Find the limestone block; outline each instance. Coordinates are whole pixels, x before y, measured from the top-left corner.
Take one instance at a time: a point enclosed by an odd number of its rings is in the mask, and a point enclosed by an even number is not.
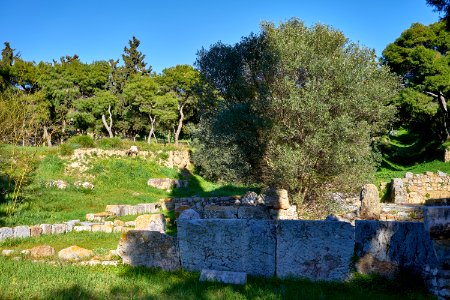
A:
[[[173,188],[181,188],[188,187],[188,182],[187,180],[183,180],[166,178],[154,178],[148,180],[147,185],[151,187],[158,188],[156,189],[170,190]]]
[[[122,213],[122,205],[107,205],[105,209],[106,212],[109,212],[115,214],[117,216],[122,216],[121,211]]]
[[[125,227],[121,226],[114,226],[113,231],[115,233],[121,233],[123,232],[123,228]]]
[[[315,221],[293,220],[278,221],[277,234],[277,277],[284,278],[292,276],[299,277],[306,277],[312,280],[344,280],[350,275],[350,264],[354,249],[354,228],[350,223],[335,221]]]
[[[92,225],[92,232],[99,232],[112,233],[113,231],[114,226],[112,225],[98,224],[94,224],[96,225]]]
[[[406,203],[407,198],[406,197],[406,189],[401,178],[393,178],[391,182],[391,199],[392,199],[394,203]]]
[[[66,233],[67,227],[67,225],[65,224],[53,224],[52,227],[52,234],[61,234]]]
[[[373,184],[367,184],[363,186],[360,194],[360,198],[361,204],[359,212],[359,216],[364,219],[379,219],[381,210],[380,201],[379,195],[377,187]]]
[[[63,249],[58,252],[58,257],[63,260],[72,261],[77,261],[91,257],[94,253],[90,250],[86,249],[76,246],[70,246],[70,247]]]
[[[1,256],[11,256],[15,254],[15,251],[14,250],[4,249],[1,254],[3,255]]]
[[[238,216],[238,207],[232,206],[207,205],[204,208],[204,218],[207,219],[236,219]]]
[[[129,205],[127,205],[125,211],[126,209],[126,215],[136,215],[138,214],[138,210],[137,206]]]
[[[0,227],[0,241],[8,238],[12,238],[14,237],[14,233],[13,228],[7,227]]]
[[[79,226],[75,226],[73,227],[73,231],[77,232],[86,231],[92,231],[92,230],[91,226],[85,226],[81,225]]]
[[[52,247],[48,245],[41,245],[31,248],[29,251],[30,256],[35,259],[39,258],[43,258],[53,256],[55,253],[55,249]]]
[[[241,285],[245,285],[247,281],[247,274],[244,272],[232,272],[228,271],[208,270],[205,269],[201,271],[199,282],[200,281],[206,281],[219,282],[229,284]]]
[[[143,214],[146,213],[157,213],[159,210],[159,208],[157,204],[155,203],[145,203],[143,204],[139,204],[136,206],[144,208],[143,209]]]
[[[297,220],[298,218],[297,207],[296,205],[292,205],[287,209],[271,209],[270,212],[272,219],[281,220]]]
[[[115,221],[114,219],[113,225],[116,226],[124,226],[125,224],[125,222],[121,220],[116,219]]]
[[[240,206],[238,209],[237,215],[238,219],[270,219],[270,217],[269,208],[265,206]]]
[[[157,231],[163,233],[165,232],[166,228],[166,223],[165,218],[163,214],[146,214],[144,215],[138,216],[135,221],[135,229],[138,230],[144,230]]]
[[[128,227],[135,227],[136,224],[135,221],[127,221],[126,223],[125,221],[125,226]]]
[[[40,226],[41,225],[35,225],[30,227],[30,235],[33,237],[39,237],[42,233],[43,230],[42,229]]]
[[[135,266],[158,267],[170,271],[180,269],[180,257],[176,238],[166,235],[166,234],[154,231],[134,230],[130,230],[121,237],[117,250],[117,254],[122,258],[124,264]]]
[[[27,226],[17,226],[13,228],[14,232],[14,238],[23,238],[30,237],[31,233],[30,228]]]
[[[358,272],[365,274],[375,273],[390,277],[394,277],[398,271],[403,270],[420,274],[424,265],[436,265],[437,261],[431,240],[424,228],[423,223],[419,222],[396,222],[374,221],[357,220],[355,230],[355,253],[360,259],[356,266]]]
[[[182,212],[178,218],[178,220],[186,220],[199,219],[201,218],[199,213],[192,209],[187,209]]]
[[[63,222],[66,224],[67,228],[66,227],[67,232],[71,232],[73,229],[73,228],[75,225],[76,224],[80,222],[80,220],[70,220],[66,222]]]
[[[40,226],[42,229],[42,234],[52,234],[52,224],[41,224]]]
[[[290,206],[288,196],[288,191],[284,189],[281,189],[269,188],[265,190],[261,196],[265,205],[277,209],[288,209]]]
[[[274,275],[275,271],[276,236],[276,229],[274,221],[268,220],[210,219],[198,219],[194,220],[178,220],[178,236],[182,267],[190,271],[200,271],[204,269],[239,272],[245,272],[250,275],[270,277]]]

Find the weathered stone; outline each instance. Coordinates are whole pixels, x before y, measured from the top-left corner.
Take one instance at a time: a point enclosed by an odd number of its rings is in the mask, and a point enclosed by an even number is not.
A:
[[[261,196],[263,199],[265,205],[277,209],[288,209],[290,206],[288,196],[288,191],[284,189],[283,189],[267,188],[269,189],[264,190]]]
[[[147,183],[148,186],[154,187],[160,189],[166,190],[170,190],[174,188],[183,188],[188,187],[188,182],[187,180],[183,180],[166,178],[155,178],[153,179],[149,179]]]
[[[450,160],[450,149],[445,149],[444,158],[444,162],[449,162]]]
[[[52,224],[41,224],[40,226],[42,229],[42,234],[52,234]]]
[[[249,220],[229,219],[225,220],[211,219],[199,219],[195,220],[178,220],[178,235],[182,266],[189,271],[200,271],[203,269],[209,269],[226,271],[245,272],[250,275],[272,277],[275,272],[276,230],[274,221],[266,220]]]
[[[178,218],[178,220],[185,220],[200,219],[201,217],[199,213],[192,209],[187,209],[182,212]]]
[[[137,206],[130,205],[126,205],[125,212],[126,210],[126,215],[137,215],[138,213],[138,211]]]
[[[265,206],[240,206],[238,209],[238,213],[237,215],[239,219],[270,219],[270,217],[269,208]]]
[[[125,224],[125,222],[121,220],[117,219],[115,221],[114,219],[113,225],[116,226],[124,226]]]
[[[92,232],[99,232],[112,233],[113,231],[114,226],[112,225],[98,224],[94,224],[96,225],[92,225]]]
[[[135,229],[138,230],[144,230],[157,231],[163,233],[165,232],[166,227],[166,223],[165,218],[163,214],[145,214],[147,215],[142,215],[137,217],[135,221]]]
[[[258,194],[252,191],[250,191],[246,193],[240,200],[243,205],[254,205],[257,203],[258,195]]]
[[[189,205],[185,205],[175,204],[175,215],[177,219],[181,213],[186,210],[190,209],[192,207]]]
[[[296,205],[292,205],[287,209],[271,209],[270,212],[272,219],[281,220],[297,220],[298,218],[297,207]]]
[[[284,220],[278,221],[277,234],[277,276],[283,278],[294,276],[306,277],[312,280],[345,280],[350,273],[350,264],[354,249],[354,227],[349,223],[333,221],[322,221]]]
[[[94,253],[90,250],[86,249],[76,246],[70,246],[70,247],[63,249],[58,252],[58,257],[63,260],[72,261],[77,261],[91,257]]]
[[[15,251],[13,250],[6,249],[2,250],[2,255],[5,256],[11,256],[15,254]]]
[[[159,211],[158,204],[154,203],[142,203],[144,204],[139,204],[136,206],[141,207],[142,207],[143,211],[143,214],[148,213],[157,213]]]
[[[98,212],[100,213],[91,214],[87,214],[86,216],[86,220],[90,221],[103,222],[108,218],[116,216],[115,215],[115,213],[109,212]]]
[[[425,229],[430,235],[432,239],[434,249],[439,264],[448,268],[450,267],[450,206],[434,206],[430,207],[426,207],[424,211],[424,225]]]
[[[379,195],[377,187],[373,184],[367,184],[363,186],[360,195],[361,205],[360,207],[359,216],[364,219],[379,219],[381,210],[380,201]]]
[[[53,256],[55,253],[55,249],[52,247],[48,245],[41,245],[31,248],[29,251],[30,256],[35,259],[39,258],[43,258]]]
[[[125,226],[128,227],[135,227],[136,224],[135,221],[127,221],[126,223],[125,221]]]
[[[12,238],[14,237],[14,233],[13,228],[7,227],[0,227],[0,241],[8,238]]]
[[[41,236],[43,230],[42,229],[40,226],[41,225],[35,225],[30,227],[30,235],[33,237],[37,237]]]
[[[79,226],[75,226],[73,227],[73,231],[77,232],[88,231],[92,231],[92,227],[90,226],[85,226],[81,225]]]
[[[14,238],[23,238],[30,237],[31,234],[30,229],[28,226],[17,226],[13,228],[14,232]]]
[[[64,222],[66,225],[67,226],[66,229],[67,232],[71,232],[73,229],[73,228],[76,224],[80,223],[80,220],[70,220],[66,222]]]
[[[207,219],[236,219],[238,216],[238,207],[232,206],[207,205],[204,208],[204,218]]]
[[[411,172],[406,172],[405,177],[405,178],[410,179],[412,179],[414,174]]]
[[[75,187],[87,190],[93,190],[94,188],[94,184],[93,184],[89,182],[76,181],[74,184]]]
[[[176,239],[163,233],[154,231],[138,230],[131,230],[121,236],[117,250],[117,254],[123,259],[123,263],[133,266],[158,267],[170,271],[176,270],[180,268],[180,257]]]
[[[123,232],[123,228],[125,227],[121,226],[114,226],[113,231],[115,233],[121,233]]]
[[[68,187],[68,183],[63,180],[53,180],[55,181],[51,181],[46,185],[49,187],[56,187],[58,189],[66,189]]]
[[[403,180],[400,178],[393,178],[391,182],[391,199],[392,199],[394,203],[407,203],[407,195],[406,190],[404,186]]]
[[[206,281],[219,282],[229,284],[241,285],[245,285],[247,281],[247,274],[244,272],[234,272],[226,271],[210,270],[202,269],[199,281]]]
[[[425,265],[436,265],[437,261],[431,240],[424,228],[423,223],[419,222],[397,222],[369,221],[357,220],[355,234],[355,254],[361,259],[356,265],[357,271],[364,274],[375,273],[390,277],[394,277],[399,270],[406,270],[420,274]]]
[[[180,150],[176,151],[168,151],[168,158],[166,164],[167,167],[172,168],[185,169],[189,168],[190,162],[190,158],[189,151],[185,150]]]
[[[117,216],[123,216],[121,211],[122,205],[107,205],[105,209],[106,212],[108,212],[112,213]]]
[[[52,234],[61,234],[66,233],[67,227],[67,225],[65,224],[53,224],[52,227]]]

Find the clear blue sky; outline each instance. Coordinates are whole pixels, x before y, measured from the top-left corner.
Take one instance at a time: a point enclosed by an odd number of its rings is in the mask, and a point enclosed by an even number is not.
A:
[[[385,46],[394,40],[414,22],[429,24],[438,20],[439,15],[426,5],[425,0],[333,1],[318,0],[314,1],[291,0],[226,0],[222,1],[206,0],[123,1],[109,0],[26,0],[0,0],[0,42],[9,41],[25,60],[44,61],[49,62],[62,56],[78,54],[83,62],[115,58],[120,58],[127,41],[134,35],[141,41],[140,49],[146,56],[146,61],[156,71],[179,64],[192,64],[195,60],[197,51],[202,47],[207,47],[220,40],[226,43],[234,43],[250,33],[259,31],[259,23],[265,20],[277,23],[295,17],[302,19],[309,26],[318,22],[329,25],[342,31],[350,40],[375,49],[379,56]]]

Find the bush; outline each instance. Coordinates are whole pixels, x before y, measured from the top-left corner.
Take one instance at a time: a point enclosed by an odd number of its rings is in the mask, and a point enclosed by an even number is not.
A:
[[[97,146],[102,149],[119,149],[123,147],[123,143],[121,139],[119,138],[104,138],[98,141],[97,142]]]
[[[81,146],[83,148],[94,148],[95,146],[94,139],[93,141],[92,137],[85,135],[80,135],[78,136],[74,136],[68,139],[67,143],[70,144],[77,144]]]
[[[75,149],[80,148],[80,145],[78,144],[74,144],[64,143],[66,144],[61,144],[59,147],[59,151],[62,156],[68,156],[73,154]]]

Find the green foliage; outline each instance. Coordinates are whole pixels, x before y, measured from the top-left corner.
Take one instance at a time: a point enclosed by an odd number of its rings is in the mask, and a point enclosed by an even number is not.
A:
[[[77,144],[81,146],[83,148],[93,148],[95,147],[95,143],[92,137],[87,135],[79,135],[71,137],[67,141],[67,143],[72,144]]]
[[[123,143],[122,139],[115,137],[117,138],[103,138],[97,141],[96,140],[96,145],[100,148],[105,150],[114,149],[119,149],[123,148]]]
[[[197,133],[198,149],[194,156],[195,161],[206,175],[218,179],[249,182],[255,181],[286,188],[305,199],[313,199],[325,186],[348,190],[359,188],[374,172],[376,163],[371,146],[373,137],[379,135],[389,123],[395,111],[389,102],[399,88],[398,79],[389,72],[387,68],[378,66],[373,51],[349,43],[342,33],[321,24],[309,28],[296,19],[278,25],[267,23],[262,24],[262,33],[244,38],[234,46],[227,46],[220,43],[200,52],[197,63],[204,78],[221,93],[223,100],[204,115]]]
[[[75,149],[79,148],[79,146],[78,144],[74,144],[70,143],[71,144],[65,143],[67,144],[61,144],[59,147],[59,151],[62,156],[69,156],[73,154]]]

